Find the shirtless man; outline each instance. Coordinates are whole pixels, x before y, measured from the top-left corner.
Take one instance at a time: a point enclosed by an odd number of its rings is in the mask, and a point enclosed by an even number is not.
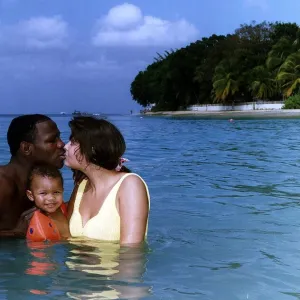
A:
[[[1,235],[1,230],[14,230],[19,223],[20,216],[25,211],[33,207],[33,202],[28,199],[26,195],[26,188],[28,176],[30,169],[34,163],[48,163],[55,166],[60,169],[63,165],[64,157],[64,144],[60,137],[60,133],[55,122],[45,115],[35,114],[19,116],[13,119],[9,127],[7,134],[7,139],[11,154],[11,158],[8,164],[0,167],[0,237]]]

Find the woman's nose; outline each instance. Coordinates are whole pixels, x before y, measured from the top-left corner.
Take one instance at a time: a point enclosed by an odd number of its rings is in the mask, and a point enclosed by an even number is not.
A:
[[[70,142],[68,142],[68,143],[64,145],[64,149],[67,150],[69,146]]]

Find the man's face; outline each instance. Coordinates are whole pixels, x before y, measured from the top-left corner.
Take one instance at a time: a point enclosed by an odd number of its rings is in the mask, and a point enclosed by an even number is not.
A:
[[[36,124],[36,131],[35,140],[33,144],[34,147],[32,153],[33,158],[35,162],[44,163],[48,163],[57,167],[58,168],[62,168],[65,157],[64,143],[62,141],[60,137],[60,133],[55,122],[51,121],[47,121]]]

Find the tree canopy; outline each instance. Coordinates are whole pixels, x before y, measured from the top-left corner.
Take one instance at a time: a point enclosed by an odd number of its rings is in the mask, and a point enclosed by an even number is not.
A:
[[[252,101],[253,99],[270,100],[277,100],[289,97],[300,92],[300,27],[295,23],[270,23],[264,22],[257,24],[253,22],[249,24],[243,24],[231,34],[225,35],[213,35],[209,37],[205,37],[183,48],[167,51],[162,54],[158,53],[153,63],[144,70],[139,72],[131,84],[130,90],[133,100],[145,107],[151,104],[155,104],[155,110],[174,110],[183,109],[190,105],[197,104],[220,103]]]

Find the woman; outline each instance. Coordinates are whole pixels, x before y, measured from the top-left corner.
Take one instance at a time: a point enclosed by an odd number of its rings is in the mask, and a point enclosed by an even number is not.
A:
[[[84,174],[86,178],[81,181],[74,189],[68,207],[68,216],[71,235],[74,237],[86,237],[100,240],[113,241],[119,241],[121,245],[139,244],[144,240],[147,233],[150,198],[148,188],[146,184],[141,177],[136,174],[130,173],[128,169],[121,168],[118,172],[121,158],[127,148],[123,137],[119,130],[112,124],[105,120],[87,116],[76,116],[69,123],[71,130],[71,134],[69,143],[65,145],[66,154],[65,165]]]

